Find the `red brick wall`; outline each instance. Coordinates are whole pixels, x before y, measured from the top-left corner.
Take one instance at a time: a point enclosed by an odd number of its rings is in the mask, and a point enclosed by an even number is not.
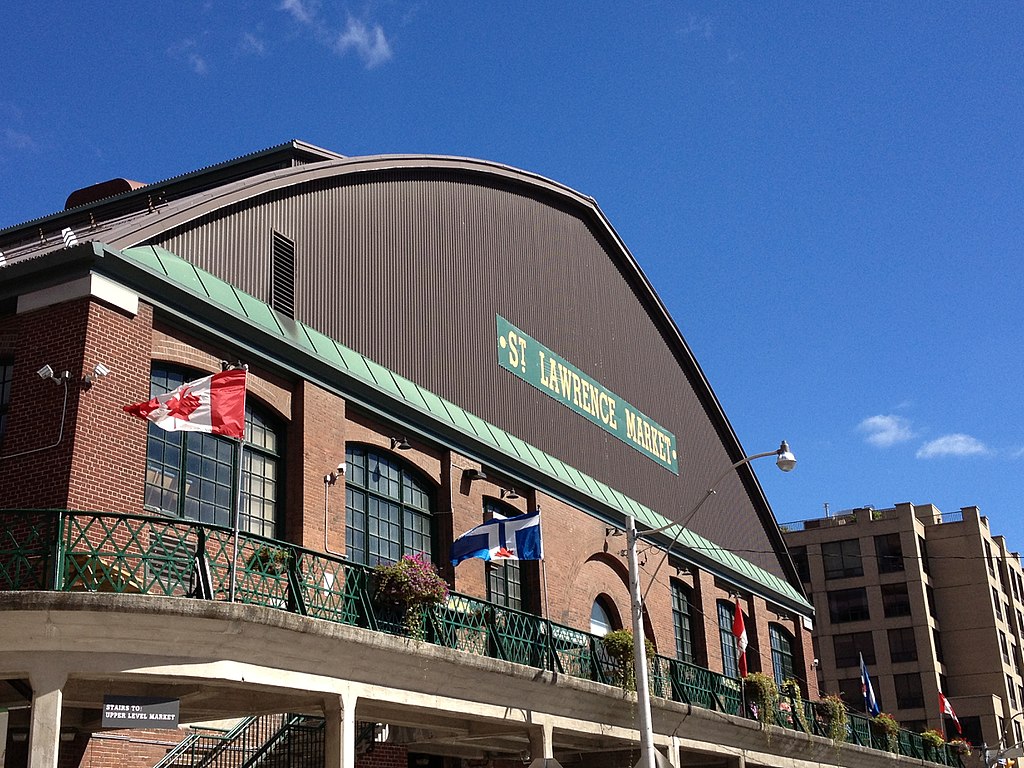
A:
[[[389,744],[376,744],[371,752],[356,757],[355,764],[357,768],[408,768],[409,764],[408,752],[404,746]]]

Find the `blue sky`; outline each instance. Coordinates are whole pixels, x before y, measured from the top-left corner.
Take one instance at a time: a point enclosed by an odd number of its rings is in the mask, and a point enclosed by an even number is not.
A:
[[[1024,288],[1024,5],[1018,2],[832,3],[591,2],[587,4],[380,2],[31,3],[15,0],[5,5],[5,43],[0,62],[0,228],[58,210],[72,189],[117,176],[153,182],[297,137],[344,154],[431,153],[480,157],[543,174],[595,198],[673,313],[748,453],[770,450],[784,437],[800,459],[796,473],[781,475],[766,461],[757,470],[778,518],[788,522],[865,504],[934,503],[947,512],[977,504],[1014,548],[1024,547],[1024,435],[1021,295]]]

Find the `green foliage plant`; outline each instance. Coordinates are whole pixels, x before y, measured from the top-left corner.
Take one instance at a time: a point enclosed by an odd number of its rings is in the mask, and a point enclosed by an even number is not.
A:
[[[773,677],[760,672],[752,672],[743,679],[748,704],[755,703],[757,711],[757,718],[763,729],[767,725],[774,723],[776,714],[779,710],[779,690]]]
[[[818,712],[826,722],[828,736],[837,747],[846,741],[848,725],[849,720],[846,706],[842,699],[836,694],[828,694],[818,702]]]
[[[923,731],[920,735],[925,745],[936,749],[940,748],[945,744],[945,740],[942,734],[938,731],[934,729],[930,729]]]
[[[611,659],[616,662],[618,669],[619,683],[623,690],[631,691],[635,689],[635,673],[633,665],[633,633],[625,628],[607,633],[600,639],[604,650]],[[645,637],[645,647],[648,660],[654,658],[654,647]]]

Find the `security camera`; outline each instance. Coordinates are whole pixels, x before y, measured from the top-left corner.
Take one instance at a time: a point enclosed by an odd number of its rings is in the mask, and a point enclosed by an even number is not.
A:
[[[816,668],[819,666],[819,659],[815,658],[814,658],[812,662],[812,666]]]
[[[54,369],[48,364],[46,364],[38,370],[37,375],[42,379],[46,379],[54,377]]]
[[[336,471],[338,475],[344,477],[346,473],[346,463],[339,463]]]
[[[94,366],[93,375],[96,377],[105,377],[111,373],[110,369],[101,362],[99,362]]]

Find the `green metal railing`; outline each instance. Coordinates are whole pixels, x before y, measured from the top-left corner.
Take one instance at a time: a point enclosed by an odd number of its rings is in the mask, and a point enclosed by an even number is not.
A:
[[[403,636],[413,627],[417,638],[437,645],[613,685],[623,678],[618,664],[605,653],[599,637],[526,613],[453,592],[444,605],[409,608],[410,613],[375,604],[373,569],[284,542],[248,534],[239,535],[234,601],[286,610],[301,615]],[[70,511],[0,510],[0,590],[94,591],[229,600],[231,566],[234,555],[233,534],[229,528],[174,518]],[[744,717],[740,681],[676,659],[656,655],[652,663],[651,686],[653,695]],[[873,734],[868,718],[851,713],[845,741],[950,766],[963,766],[954,749],[925,747],[920,735],[903,730],[893,742]],[[828,729],[813,702],[795,702],[785,697],[776,718],[780,726],[827,737]]]

